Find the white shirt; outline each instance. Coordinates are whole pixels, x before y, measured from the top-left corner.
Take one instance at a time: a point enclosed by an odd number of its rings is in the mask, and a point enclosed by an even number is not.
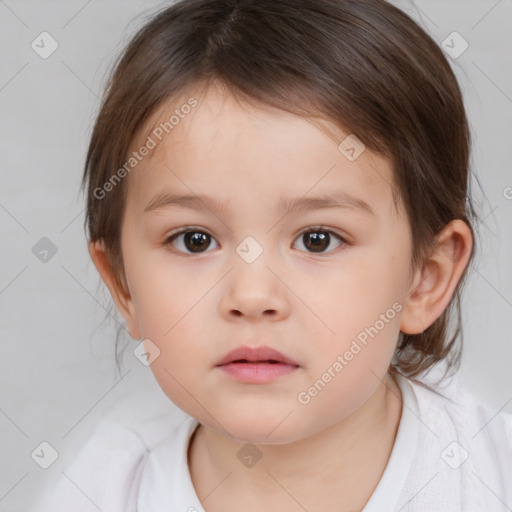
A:
[[[400,376],[397,380],[403,397],[402,413],[396,438],[387,466],[376,488],[362,512],[504,512],[512,510],[512,415],[494,412],[460,387],[458,379],[447,380],[436,388],[444,398]],[[47,490],[31,512],[126,512],[205,512],[193,487],[187,462],[188,442],[199,423],[188,415],[169,435],[170,414],[161,414],[136,423],[127,424],[107,418],[99,422],[93,434],[76,458],[64,471],[65,475],[52,490]]]

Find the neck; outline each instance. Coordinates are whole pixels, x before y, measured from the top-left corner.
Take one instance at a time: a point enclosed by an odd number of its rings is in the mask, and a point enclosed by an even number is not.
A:
[[[196,431],[189,446],[189,466],[193,484],[200,499],[204,501],[205,510],[228,510],[226,503],[239,510],[247,498],[260,507],[251,510],[272,510],[279,504],[281,510],[300,510],[299,504],[308,511],[332,509],[332,503],[343,503],[343,509],[336,505],[336,511],[362,509],[377,485],[388,462],[397,432],[402,410],[401,394],[398,385],[388,374],[384,380],[369,399],[351,415],[311,436],[286,444],[269,444],[256,446],[263,456],[253,467],[245,467],[236,457],[238,451],[245,443],[226,438],[208,426],[200,425]]]

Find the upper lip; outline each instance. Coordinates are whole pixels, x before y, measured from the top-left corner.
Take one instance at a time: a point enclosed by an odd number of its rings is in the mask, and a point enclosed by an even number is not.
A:
[[[267,346],[262,346],[254,348],[247,346],[241,346],[226,354],[216,365],[219,366],[240,360],[245,360],[251,362],[274,361],[291,365],[299,366],[297,362],[285,356],[278,351]]]

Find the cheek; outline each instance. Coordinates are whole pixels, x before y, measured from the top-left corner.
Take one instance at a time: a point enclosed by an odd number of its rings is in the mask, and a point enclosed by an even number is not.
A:
[[[144,336],[150,339],[158,347],[159,355],[151,364],[151,370],[161,388],[173,403],[186,412],[193,415],[200,415],[202,411],[194,409],[197,404],[191,397],[201,396],[201,390],[202,378],[216,361],[213,351],[214,341],[205,329],[205,323],[197,320],[202,317],[206,322],[206,316],[201,316],[200,304],[194,308],[193,304],[197,299],[189,304],[182,296],[182,300],[167,300],[167,308],[162,308],[162,303],[155,301],[155,308],[146,309],[144,317]]]
[[[215,282],[215,276],[211,275],[197,276],[192,268],[180,262],[176,263],[176,256],[171,257],[163,248],[161,251],[146,251],[132,252],[126,263],[127,270],[130,280],[133,301],[142,335],[147,338],[165,339],[172,339],[174,333],[189,317],[194,315],[194,310],[208,290]]]
[[[313,365],[308,369],[307,382],[296,395],[300,410],[318,418],[325,427],[340,418],[347,416],[357,409],[371,397],[385,377],[394,353],[399,329],[399,312],[401,307],[399,303],[394,303],[394,307],[383,309],[382,316],[379,307],[370,312],[364,308],[352,307],[352,317],[347,316],[349,323],[334,325],[337,332],[336,338],[320,339],[320,344],[315,351],[316,357]]]
[[[330,278],[324,282],[320,281],[315,289],[317,294],[310,296],[311,309],[320,313],[321,320],[329,326],[330,330],[318,323],[316,343],[318,360],[311,370],[315,373],[309,377],[317,380],[328,369],[337,375],[338,385],[334,384],[333,389],[347,385],[361,389],[378,382],[377,376],[382,378],[387,371],[395,349],[399,333],[401,312],[404,308],[402,296],[406,277],[403,270],[408,268],[405,264],[401,266],[397,264],[397,253],[380,250],[372,254],[356,254],[344,260],[345,266],[336,272],[332,272]],[[343,361],[337,360],[340,355]]]
[[[176,367],[176,361],[186,360],[189,354],[199,357],[203,352],[198,351],[199,344],[206,343],[205,336],[210,331],[206,327],[213,322],[211,298],[208,294],[219,278],[211,272],[201,275],[183,264],[177,264],[163,251],[144,258],[143,254],[139,259],[133,258],[132,273],[133,299],[142,336],[153,341]]]
[[[385,300],[380,303],[376,301],[366,303],[365,307],[354,305],[347,309],[344,315],[338,315],[344,319],[333,323],[333,327],[336,333],[334,340],[324,338],[323,347],[319,348],[318,353],[323,355],[320,359],[325,367],[330,367],[337,361],[343,366],[342,370],[338,364],[337,370],[348,378],[359,380],[371,378],[370,371],[380,376],[384,374],[388,367],[396,347],[399,332],[400,320],[400,312],[404,307],[397,301],[392,303]]]
[[[397,325],[396,317],[403,298],[403,287],[401,273],[396,271],[395,265],[390,258],[376,263],[374,259],[368,261],[362,258],[353,257],[352,261],[344,260],[344,265],[339,270],[331,271],[325,278],[315,279],[314,286],[309,288],[313,293],[305,288],[301,290],[297,286],[299,295],[307,298],[306,305],[317,314],[318,331],[325,338],[331,336],[332,341],[352,339],[367,328],[378,322],[382,315],[386,315],[386,327],[391,323]],[[380,330],[382,330],[381,322],[378,323]]]

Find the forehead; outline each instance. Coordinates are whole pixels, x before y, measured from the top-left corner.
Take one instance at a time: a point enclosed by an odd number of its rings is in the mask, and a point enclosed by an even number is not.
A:
[[[340,189],[374,205],[376,209],[389,208],[394,182],[391,162],[387,158],[365,149],[358,155],[362,148],[350,133],[321,118],[303,118],[288,112],[264,106],[242,103],[219,88],[213,87],[203,92],[190,90],[187,94],[166,103],[153,114],[146,124],[132,149],[136,149],[151,137],[156,144],[129,175],[127,200],[130,206],[142,212],[155,196],[164,192],[187,194],[209,193],[229,205],[250,198],[260,199],[268,205],[287,196],[299,196],[316,195]],[[348,156],[357,156],[356,160],[347,157],[347,144],[354,146],[354,140],[356,145]]]

